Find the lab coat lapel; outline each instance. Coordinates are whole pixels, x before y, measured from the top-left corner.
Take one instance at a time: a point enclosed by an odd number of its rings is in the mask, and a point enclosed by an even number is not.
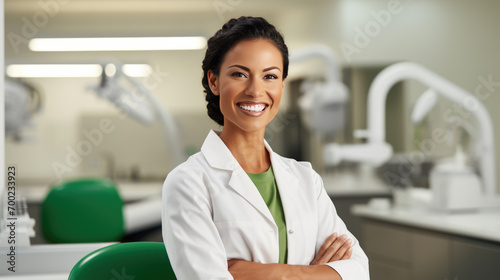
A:
[[[293,232],[296,225],[296,220],[299,216],[296,212],[296,205],[300,205],[300,197],[296,196],[301,192],[298,192],[299,183],[296,177],[290,170],[286,163],[278,155],[273,153],[267,142],[266,145],[271,154],[271,160],[275,177],[285,216],[287,231]],[[290,238],[288,238],[287,247],[288,252],[287,255],[287,263],[292,264],[298,263],[295,259],[297,250],[295,242],[291,242]]]
[[[297,191],[298,185],[298,181],[295,174],[292,173],[287,165],[280,156],[274,153],[266,141],[266,147],[271,155],[271,160],[274,174],[277,185],[282,202],[283,207],[285,214],[285,218],[288,225],[289,218],[292,222],[294,215],[294,210],[300,199],[301,198],[294,195],[300,193]]]
[[[231,178],[229,182],[229,186],[245,199],[270,221],[273,224],[275,224],[274,219],[262,197],[257,189],[249,177],[238,164],[237,169],[233,170]]]
[[[226,170],[232,173],[228,185],[254,207],[273,224],[275,225],[274,219],[263,199],[259,192],[249,177],[241,167],[227,147],[220,138],[214,131],[210,131],[201,149],[203,154],[211,166],[220,169]]]

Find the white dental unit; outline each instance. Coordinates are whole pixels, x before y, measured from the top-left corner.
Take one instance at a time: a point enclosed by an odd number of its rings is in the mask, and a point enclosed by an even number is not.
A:
[[[350,160],[373,160],[380,165],[392,156],[392,150],[385,140],[385,103],[388,91],[396,82],[406,79],[415,79],[430,88],[434,93],[426,92],[422,98],[426,99],[426,104],[433,104],[436,92],[457,103],[474,102],[474,110],[469,109],[477,122],[477,134],[474,152],[479,164],[480,180],[471,170],[464,165],[463,155],[459,152],[455,163],[445,167],[438,165],[431,174],[431,190],[409,188],[396,191],[393,205],[387,200],[375,199],[364,205],[356,205],[351,209],[353,214],[363,219],[364,248],[370,259],[371,277],[379,279],[497,279],[499,271],[498,262],[500,258],[500,200],[496,192],[494,145],[492,123],[488,113],[482,103],[473,95],[423,67],[413,63],[399,63],[388,67],[380,73],[371,85],[368,100],[368,130],[357,133],[367,139],[366,144],[344,146],[332,145],[326,148],[325,155],[335,162],[345,159]],[[427,112],[418,104],[413,116],[414,121],[422,118]],[[364,156],[371,153],[377,157]]]

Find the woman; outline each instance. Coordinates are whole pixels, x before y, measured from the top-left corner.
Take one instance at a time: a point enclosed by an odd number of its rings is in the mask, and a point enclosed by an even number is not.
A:
[[[202,67],[204,72],[202,81],[206,94],[208,115],[223,127],[221,132],[210,131],[199,153],[192,156],[168,175],[164,184],[162,217],[164,242],[173,268],[179,280],[231,279],[353,279],[357,280],[368,279],[368,260],[355,238],[346,229],[324,189],[320,176],[312,169],[310,164],[281,157],[272,151],[264,139],[265,128],[277,114],[288,71],[288,50],[280,33],[263,18],[242,17],[228,21],[208,42],[208,47]]]

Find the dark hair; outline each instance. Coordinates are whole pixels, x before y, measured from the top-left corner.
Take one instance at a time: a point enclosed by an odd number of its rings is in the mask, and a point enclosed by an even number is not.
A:
[[[277,47],[282,54],[283,62],[283,79],[287,78],[289,62],[288,53],[288,49],[281,34],[277,31],[275,27],[268,22],[264,18],[258,17],[242,17],[230,20],[208,40],[207,45],[208,45],[202,65],[203,72],[202,84],[206,94],[205,98],[207,102],[207,109],[209,117],[220,125],[224,125],[224,119],[220,109],[220,97],[213,94],[210,88],[207,74],[210,69],[218,77],[221,65],[227,52],[238,43],[245,40],[260,39],[267,39]]]

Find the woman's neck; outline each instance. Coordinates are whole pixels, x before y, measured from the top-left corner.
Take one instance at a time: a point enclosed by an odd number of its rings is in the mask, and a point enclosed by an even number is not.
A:
[[[224,127],[219,136],[231,152],[245,172],[257,174],[265,172],[269,169],[271,162],[269,153],[265,147],[264,142],[264,130],[256,132],[247,132],[240,130],[234,130]]]

